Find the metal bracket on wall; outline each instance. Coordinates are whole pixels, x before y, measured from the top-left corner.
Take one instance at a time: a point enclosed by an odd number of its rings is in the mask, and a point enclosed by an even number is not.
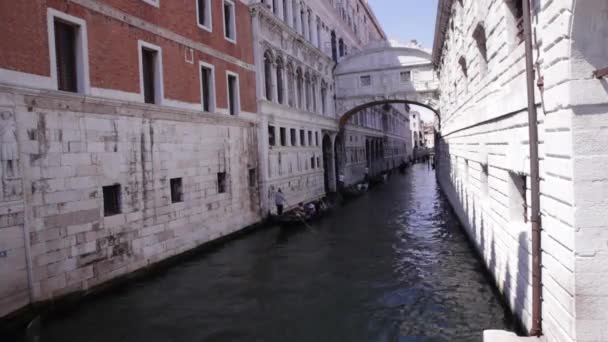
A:
[[[608,76],[608,67],[605,68],[596,70],[593,74],[595,77],[599,79],[604,77]]]

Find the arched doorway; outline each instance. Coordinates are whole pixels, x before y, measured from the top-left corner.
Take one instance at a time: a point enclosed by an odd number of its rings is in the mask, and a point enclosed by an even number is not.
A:
[[[343,149],[342,134],[339,134],[335,139],[334,145],[334,149],[335,171],[335,180],[336,184],[340,184],[339,179],[341,174],[343,174]]]
[[[334,150],[332,146],[331,136],[324,134],[322,142],[323,159],[324,175],[324,185],[325,193],[330,193],[336,191],[334,171]]]

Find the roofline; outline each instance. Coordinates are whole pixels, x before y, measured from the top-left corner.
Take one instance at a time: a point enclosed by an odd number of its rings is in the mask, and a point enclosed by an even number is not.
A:
[[[434,41],[432,57],[433,64],[437,67],[439,64],[440,58],[442,54],[445,41],[446,32],[450,16],[451,10],[454,0],[439,0],[437,10],[437,15],[436,20]]]
[[[363,0],[359,0],[359,1],[363,6],[363,7],[371,18],[374,24],[374,25],[384,40],[387,40],[387,36],[374,13],[370,6],[365,2]]]

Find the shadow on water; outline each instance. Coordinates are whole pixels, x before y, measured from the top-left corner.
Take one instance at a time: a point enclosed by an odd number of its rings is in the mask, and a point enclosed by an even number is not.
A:
[[[484,329],[510,329],[509,317],[484,273],[481,262],[476,258],[447,203],[439,193],[433,172],[420,165],[412,168],[404,175],[393,175],[389,182],[363,197],[337,209],[321,221],[313,224],[314,231],[306,228],[290,231],[277,228],[265,229],[229,243],[218,249],[188,260],[157,276],[134,282],[120,290],[100,296],[73,310],[43,320],[41,342],[60,341],[220,341],[379,341],[479,341]]]

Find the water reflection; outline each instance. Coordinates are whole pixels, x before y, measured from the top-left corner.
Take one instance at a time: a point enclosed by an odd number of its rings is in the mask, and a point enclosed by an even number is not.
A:
[[[160,275],[97,298],[83,305],[79,309],[43,323],[43,341],[291,341],[295,342],[328,341],[480,341],[482,329],[502,329],[510,327],[503,308],[481,270],[445,200],[439,195],[433,174],[423,166],[410,169],[407,174],[393,176],[390,183],[339,209],[312,227],[290,232],[274,228],[260,231],[170,269]]]

